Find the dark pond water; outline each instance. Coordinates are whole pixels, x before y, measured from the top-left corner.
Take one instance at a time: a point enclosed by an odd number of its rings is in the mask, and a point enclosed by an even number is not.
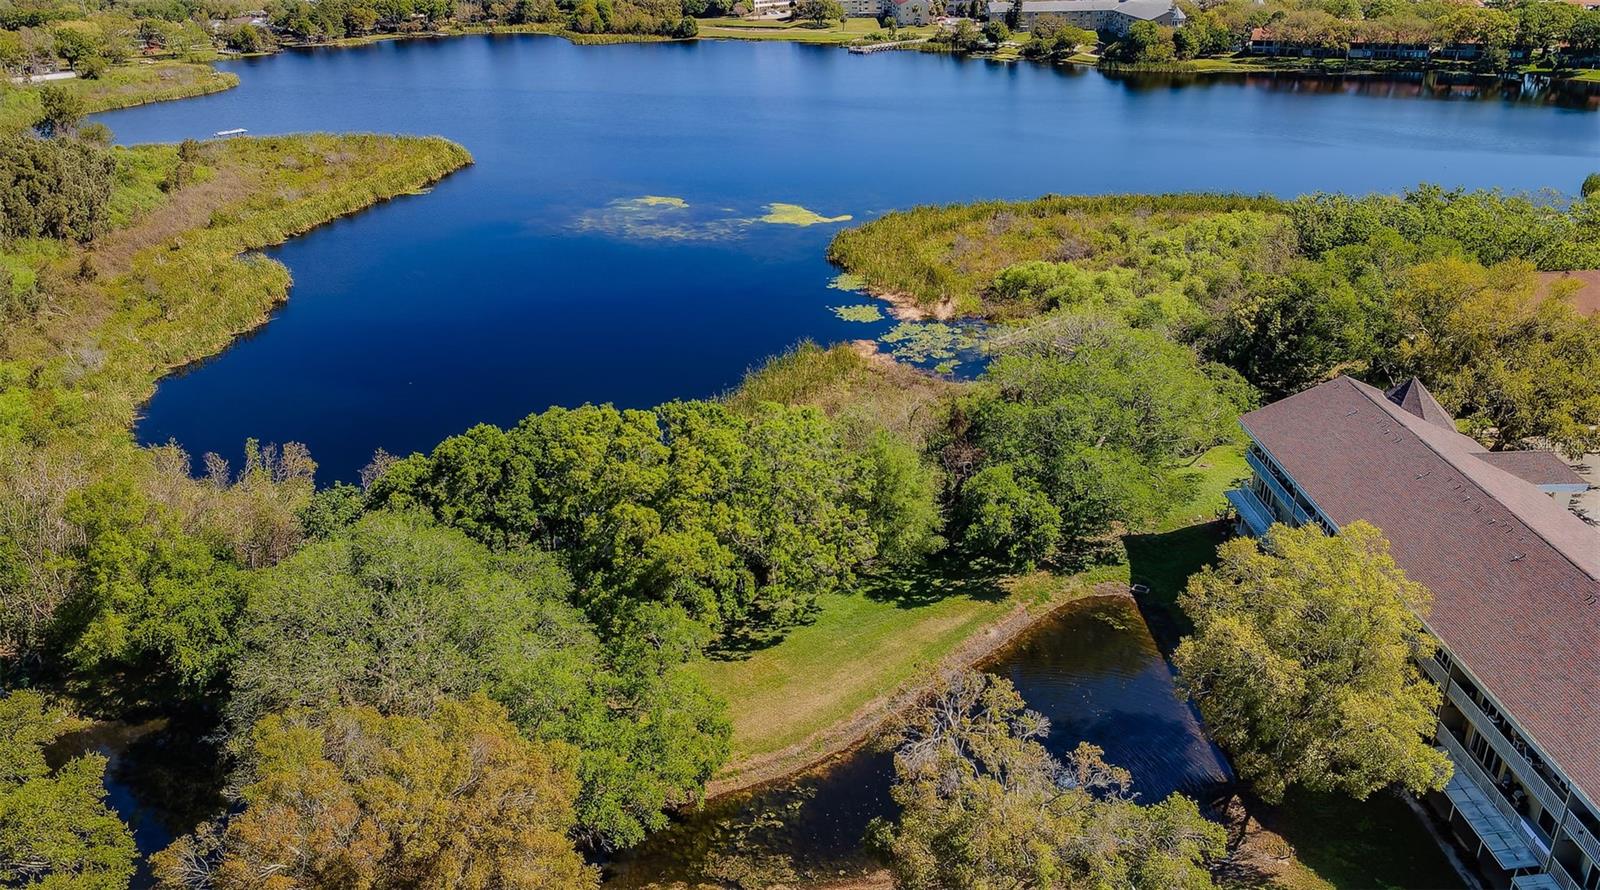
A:
[[[832,289],[824,249],[839,222],[800,227],[755,221],[774,202],[858,220],[919,203],[1066,192],[1233,190],[1290,195],[1318,189],[1395,190],[1426,180],[1452,185],[1572,189],[1594,168],[1600,128],[1592,96],[1546,91],[1533,83],[1265,76],[1198,79],[1110,77],[1092,71],[990,63],[913,52],[855,56],[833,48],[734,42],[574,47],[559,39],[524,36],[410,41],[231,62],[243,85],[227,93],[100,115],[125,143],[198,137],[238,126],[257,134],[318,130],[442,134],[467,146],[479,162],[423,196],[407,197],[316,231],[273,252],[296,276],[291,302],[269,325],[218,356],[162,383],[138,429],[139,438],[237,457],[246,438],[305,442],[322,465],[321,481],[352,477],[378,447],[399,453],[424,449],[480,420],[504,424],[551,405],[610,400],[627,407],[714,394],[736,383],[746,368],[806,336],[825,342],[880,335],[890,325],[843,322],[827,308],[861,299]],[[645,196],[680,199],[687,207],[639,202]]]
[[[1223,800],[1231,779],[1227,764],[1203,733],[1193,711],[1175,695],[1171,671],[1134,603],[1114,598],[1070,606],[1046,620],[983,667],[1012,681],[1031,707],[1049,717],[1053,728],[1045,743],[1058,756],[1086,740],[1105,748],[1107,760],[1132,771],[1141,801],[1155,802],[1178,790],[1210,807]],[[875,866],[861,841],[872,817],[894,815],[888,794],[892,778],[892,755],[870,747],[843,756],[814,773],[748,793],[721,798],[648,840],[645,845],[607,870],[618,887],[645,886],[654,881],[728,881],[752,875],[810,882],[859,875]]]

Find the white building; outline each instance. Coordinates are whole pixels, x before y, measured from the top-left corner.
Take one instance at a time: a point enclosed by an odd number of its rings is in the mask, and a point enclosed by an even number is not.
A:
[[[1035,21],[1042,16],[1056,16],[1076,27],[1117,36],[1125,35],[1135,21],[1153,21],[1161,25],[1178,26],[1187,18],[1172,0],[1023,0],[1018,29],[1031,30]],[[988,17],[992,20],[1005,20],[1013,4],[1002,0],[989,0]]]

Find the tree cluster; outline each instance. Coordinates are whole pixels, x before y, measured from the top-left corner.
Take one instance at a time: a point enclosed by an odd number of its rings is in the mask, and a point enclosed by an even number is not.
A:
[[[872,840],[888,857],[898,886],[914,890],[956,887],[993,888],[1163,887],[1208,890],[1214,886],[1205,864],[1225,851],[1225,829],[1202,816],[1194,802],[1177,793],[1148,807],[1133,802],[1130,773],[1104,762],[1100,748],[1084,743],[1059,761],[1038,742],[1048,733],[1048,720],[1028,710],[1008,680],[967,670],[953,675],[904,718],[892,794],[902,811],[896,823],[876,822]]]
[[[373,503],[402,508],[418,507],[496,548],[536,545],[560,554],[577,582],[579,599],[603,627],[625,622],[639,604],[656,603],[677,608],[727,642],[768,638],[813,615],[819,595],[849,589],[856,576],[875,561],[915,558],[936,542],[931,485],[894,442],[848,443],[830,420],[815,409],[766,404],[745,415],[713,402],[677,402],[649,411],[620,411],[605,405],[553,410],[530,416],[510,431],[484,425],[441,443],[430,456],[413,455],[390,468],[373,488]]]

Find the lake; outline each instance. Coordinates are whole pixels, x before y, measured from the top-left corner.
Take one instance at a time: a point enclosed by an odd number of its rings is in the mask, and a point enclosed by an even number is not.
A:
[[[179,442],[195,456],[212,450],[238,463],[246,439],[305,442],[321,465],[320,482],[353,478],[377,448],[408,454],[481,421],[504,425],[551,405],[606,401],[632,407],[722,392],[763,359],[806,337],[825,342],[882,335],[893,322],[843,322],[829,308],[863,300],[833,288],[824,248],[843,220],[802,226],[762,220],[776,203],[798,205],[821,217],[859,220],[920,203],[1075,192],[1230,190],[1292,195],[1315,190],[1394,191],[1426,180],[1456,186],[1576,190],[1600,143],[1594,96],[1547,90],[1532,82],[1448,81],[1437,78],[1141,77],[907,52],[852,55],[833,47],[718,41],[577,47],[557,38],[526,35],[390,42],[227,62],[242,84],[229,92],[99,115],[122,142],[170,141],[242,126],[255,135],[311,130],[437,133],[464,144],[478,160],[425,195],[408,196],[315,231],[272,251],[296,276],[290,301],[267,325],[215,357],[162,381],[136,432],[143,443]]]

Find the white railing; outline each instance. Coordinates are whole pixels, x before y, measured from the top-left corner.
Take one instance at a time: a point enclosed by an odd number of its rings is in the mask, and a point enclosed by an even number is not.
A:
[[[1564,890],[1582,890],[1577,881],[1567,874],[1564,867],[1557,861],[1552,859],[1549,867],[1545,873],[1552,878]]]
[[[1277,478],[1272,468],[1252,449],[1248,449],[1245,455],[1247,463],[1255,472],[1290,513],[1296,524],[1302,524],[1310,520],[1311,516],[1309,512],[1302,508],[1293,496]]]
[[[1419,664],[1423,672],[1438,685],[1442,688],[1446,685],[1448,678],[1448,673],[1442,665],[1433,657],[1419,659]]]
[[[1563,824],[1566,832],[1584,852],[1589,859],[1600,867],[1600,842],[1588,828],[1581,823],[1576,814],[1569,812]]]
[[[1467,778],[1476,784],[1512,826],[1526,825],[1526,820],[1500,792],[1494,782],[1454,735],[1441,725],[1438,731],[1438,738],[1458,771],[1465,771]]]
[[[1457,706],[1496,752],[1507,764],[1526,787],[1554,817],[1565,810],[1565,796],[1557,793],[1543,778],[1526,758],[1516,750],[1486,713],[1473,701],[1462,686],[1456,684],[1449,692],[1449,700]]]

